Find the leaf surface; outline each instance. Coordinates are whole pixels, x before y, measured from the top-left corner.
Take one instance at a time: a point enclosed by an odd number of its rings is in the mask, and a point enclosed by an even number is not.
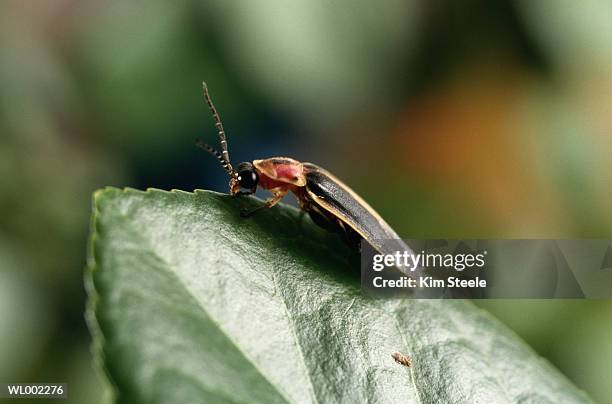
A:
[[[336,402],[427,403],[549,403],[590,402],[588,397],[490,315],[466,301],[412,300],[376,300],[362,296],[359,287],[359,258],[334,235],[326,233],[292,207],[281,205],[261,212],[249,219],[240,218],[239,209],[261,204],[255,198],[235,198],[207,191],[181,192],[121,190],[110,188],[95,193],[89,260],[86,282],[89,298],[88,317],[98,356],[114,384],[119,402],[332,403]],[[390,354],[399,352],[413,359],[411,368],[396,364]]]

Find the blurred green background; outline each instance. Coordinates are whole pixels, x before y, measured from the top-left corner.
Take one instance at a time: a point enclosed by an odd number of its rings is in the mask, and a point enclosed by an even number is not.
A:
[[[103,403],[105,386],[94,370],[89,350],[90,340],[83,317],[85,295],[82,284],[91,192],[106,185],[227,191],[227,178],[214,159],[192,146],[196,136],[215,144],[215,128],[201,96],[201,82],[206,79],[228,132],[231,158],[236,162],[282,154],[325,166],[356,189],[405,237],[476,238],[611,238],[612,224],[612,3],[601,1],[383,1],[345,0],[335,1],[91,1],[59,0],[43,2],[8,0],[0,2],[0,179],[0,380],[8,382],[68,381],[71,402]],[[612,402],[612,301],[479,301],[599,402]]]

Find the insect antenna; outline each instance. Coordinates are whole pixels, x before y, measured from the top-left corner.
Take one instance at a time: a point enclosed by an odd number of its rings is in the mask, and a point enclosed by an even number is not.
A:
[[[226,137],[225,131],[220,117],[215,107],[209,94],[208,88],[205,82],[203,82],[203,87],[204,97],[207,104],[215,122],[215,126],[218,132],[219,137],[220,141],[222,158],[225,162],[230,168],[233,173],[232,165],[231,167],[229,156]]]
[[[222,167],[230,176],[230,177],[234,177],[235,175],[233,168],[229,162],[225,160],[222,154],[211,146],[204,142],[199,139],[197,139],[195,143],[197,147],[201,148],[214,156],[218,159]]]

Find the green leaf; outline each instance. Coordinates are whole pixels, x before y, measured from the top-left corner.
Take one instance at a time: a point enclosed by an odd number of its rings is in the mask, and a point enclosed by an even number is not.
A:
[[[431,403],[549,403],[590,402],[588,397],[496,320],[467,301],[375,300],[360,295],[358,255],[347,249],[334,235],[325,233],[294,208],[280,205],[246,220],[239,216],[239,209],[261,204],[255,198],[234,198],[206,191],[196,193],[107,189],[95,193],[87,284],[89,296],[88,318],[96,346],[96,356],[102,362],[121,402],[174,403],[376,402]],[[397,351],[412,358],[412,368],[396,364],[390,355]]]

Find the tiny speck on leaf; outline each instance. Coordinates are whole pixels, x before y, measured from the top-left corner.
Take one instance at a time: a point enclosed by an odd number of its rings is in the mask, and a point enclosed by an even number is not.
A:
[[[409,357],[402,354],[398,352],[395,352],[391,355],[395,362],[404,366],[409,367],[411,366],[411,360]]]

